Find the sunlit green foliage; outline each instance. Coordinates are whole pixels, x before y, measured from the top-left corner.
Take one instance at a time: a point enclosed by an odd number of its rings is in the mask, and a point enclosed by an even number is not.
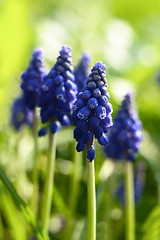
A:
[[[72,47],[74,66],[83,52],[90,53],[92,60],[92,65],[99,60],[104,62],[107,66],[107,75],[110,95],[115,114],[120,102],[127,91],[134,91],[136,104],[143,126],[144,138],[137,161],[144,161],[146,165],[146,176],[144,194],[136,207],[137,239],[154,240],[159,232],[158,227],[160,223],[159,216],[160,186],[160,86],[156,80],[156,74],[160,67],[160,32],[159,28],[160,16],[160,0],[137,0],[133,1],[121,0],[102,0],[98,1],[84,0],[73,1],[65,0],[60,1],[44,0],[29,1],[25,0],[0,0],[0,7],[0,163],[19,194],[28,203],[32,194],[33,187],[30,179],[33,163],[33,142],[32,135],[29,129],[23,129],[21,133],[14,132],[9,125],[10,117],[10,109],[12,102],[20,93],[20,76],[26,67],[33,49],[39,47],[43,49],[45,57],[45,64],[48,71],[53,64],[62,45],[66,44]],[[106,161],[101,149],[97,146],[96,173],[97,201],[97,240],[117,240],[124,239],[124,214],[123,207],[115,196],[115,191],[123,174],[123,167],[119,164],[114,168],[113,163]],[[65,234],[69,234],[69,223],[73,220],[69,208],[70,197],[69,193],[72,180],[72,175],[74,167],[72,150],[74,143],[72,135],[72,128],[62,130],[58,136],[57,155],[55,178],[55,184],[50,231],[55,239],[68,239]],[[16,206],[4,185],[0,181],[0,240],[27,240],[27,236],[31,233],[28,223]],[[73,236],[71,240],[85,240],[86,192],[86,179],[85,160],[80,170],[80,187],[78,191],[78,202],[75,210]],[[43,185],[47,143],[47,139],[43,138],[39,140],[40,152],[40,192]],[[153,235],[151,232],[150,221],[154,230]]]

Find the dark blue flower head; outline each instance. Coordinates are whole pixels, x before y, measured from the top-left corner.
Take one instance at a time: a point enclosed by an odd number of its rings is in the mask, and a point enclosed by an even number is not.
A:
[[[143,162],[139,162],[136,167],[134,175],[134,195],[135,203],[137,204],[140,200],[142,196],[143,190],[144,192],[145,178],[145,164]],[[125,203],[125,196],[124,181],[122,181],[118,187],[118,189],[116,191],[116,195],[120,200],[122,205],[126,204]]]
[[[50,129],[51,132],[54,133],[60,130],[61,124],[66,126],[70,124],[70,116],[69,118],[70,111],[76,98],[77,91],[77,87],[74,81],[75,81],[73,70],[71,51],[71,47],[63,46],[55,64],[50,71],[44,78],[44,82],[41,87],[40,92],[40,100],[41,114],[40,112],[42,123],[47,123],[47,130]],[[46,131],[41,129],[39,135],[45,135]]]
[[[45,77],[45,72],[42,61],[43,61],[43,55],[41,50],[38,49],[34,51],[32,55],[32,59],[28,67],[25,72],[21,75],[22,82],[21,87],[23,91],[24,99],[24,100],[26,104],[29,109],[34,110],[37,105],[38,107],[39,95],[39,90],[41,85],[43,81],[44,75]]]
[[[112,124],[112,120],[111,116],[112,110],[112,106],[109,102],[109,95],[107,90],[106,75],[106,71],[105,73],[106,66],[101,63],[102,62],[97,62],[92,69],[90,74],[85,85],[84,90],[77,95],[77,99],[74,104],[72,110],[72,116],[73,122],[76,126],[74,133],[74,137],[77,141],[77,151],[83,151],[86,146],[87,152],[87,157],[89,161],[92,161],[95,157],[94,142],[94,138],[96,138],[100,144],[104,146],[108,143],[108,139],[106,135],[108,129]]]
[[[23,97],[17,97],[13,103],[11,111],[11,125],[18,131],[20,130],[22,126],[27,125],[30,127],[33,127],[33,113],[32,111],[28,109],[26,105]]]
[[[138,118],[137,112],[136,111],[133,107],[132,96],[131,94],[127,94],[124,99],[118,111],[113,125],[109,132],[109,143],[104,149],[108,157],[119,160],[124,159],[132,161],[135,159],[135,154],[138,152],[140,143],[142,140],[141,122]]]
[[[83,54],[82,57],[79,62],[77,66],[75,67],[74,71],[75,81],[77,85],[78,89],[78,92],[82,91],[86,83],[89,73],[89,69],[90,59],[89,55],[85,54]]]

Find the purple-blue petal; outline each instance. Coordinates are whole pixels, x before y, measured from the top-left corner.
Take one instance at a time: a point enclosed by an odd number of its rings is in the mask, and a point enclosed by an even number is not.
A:
[[[90,162],[94,160],[96,156],[94,147],[90,147],[87,152],[87,158]]]

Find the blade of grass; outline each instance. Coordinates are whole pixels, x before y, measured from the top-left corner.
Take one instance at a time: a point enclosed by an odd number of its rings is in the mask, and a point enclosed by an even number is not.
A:
[[[0,212],[0,240],[4,239],[4,230],[2,229],[4,229],[2,221],[2,216]]]
[[[24,217],[32,229],[32,230],[37,238],[39,240],[47,240],[49,239],[47,235],[41,231],[40,227],[37,225],[35,216],[32,211],[26,203],[18,194],[15,189],[13,185],[10,181],[1,167],[0,168],[0,178],[6,188],[9,192],[12,197],[13,200],[18,208],[21,212]]]
[[[4,192],[6,191],[1,192],[1,210],[6,221],[8,225],[11,229],[11,231],[10,231],[12,235],[13,239],[18,240],[25,240],[26,238],[25,233],[26,235],[26,227],[24,223],[25,222],[22,222],[18,213],[17,214],[17,209],[14,204],[10,197]],[[16,217],[16,223],[15,220],[15,215]]]
[[[58,188],[55,186],[54,187],[53,191],[54,199],[54,203],[56,207],[57,211],[61,212],[68,217],[70,217],[70,209],[64,201],[60,193],[59,192]]]

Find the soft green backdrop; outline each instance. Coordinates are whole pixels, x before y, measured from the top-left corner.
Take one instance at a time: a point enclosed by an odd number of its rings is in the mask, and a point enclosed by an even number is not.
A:
[[[160,16],[160,4],[159,0],[131,1],[106,0],[94,1],[88,0],[70,1],[66,0],[56,1],[49,0],[45,1],[40,0],[30,1],[26,0],[22,1],[18,0],[1,0],[0,3],[0,71],[0,114],[1,124],[7,121],[8,117],[8,109],[9,105],[19,90],[20,75],[25,69],[31,54],[34,48],[39,47],[43,48],[45,55],[45,60],[49,67],[54,63],[61,45],[66,44],[72,46],[74,65],[76,63],[82,52],[87,51],[92,57],[92,64],[96,61],[101,60],[107,64],[109,77],[111,84],[110,91],[116,91],[116,95],[121,95],[123,89],[116,89],[121,80],[127,85],[130,84],[138,90],[138,95],[142,95],[138,101],[143,103],[142,111],[145,111],[146,102],[156,108],[156,103],[150,103],[159,96],[147,91],[152,89],[146,89],[147,95],[139,94],[146,86],[140,86],[145,84],[150,85],[156,84],[153,79],[160,64],[160,56],[159,52],[160,46],[160,32],[159,28]]]
[[[43,48],[47,71],[53,65],[62,45],[72,46],[73,62],[75,66],[83,51],[89,53],[92,59],[91,65],[98,61],[103,61],[107,66],[107,74],[109,89],[114,110],[114,115],[124,95],[129,91],[133,91],[135,95],[135,101],[143,126],[144,139],[138,159],[145,161],[147,168],[145,191],[141,202],[137,207],[137,223],[139,232],[143,222],[153,207],[160,202],[160,107],[160,82],[155,79],[160,68],[160,0],[137,0],[133,1],[123,0],[101,0],[97,1],[85,0],[70,1],[66,0],[57,1],[51,0],[0,0],[0,162],[8,170],[8,176],[17,181],[17,188],[23,197],[27,199],[31,191],[30,183],[24,173],[30,170],[32,165],[31,159],[33,147],[31,135],[18,136],[9,128],[10,110],[12,102],[20,93],[20,76],[27,66],[33,50],[38,47]],[[105,183],[107,172],[99,177],[101,166],[105,165],[102,158],[100,162],[96,161],[97,177],[98,207],[97,207],[99,223],[97,227],[98,239],[116,240],[112,235],[123,239],[121,228],[123,221],[120,208],[116,206],[111,213],[107,211],[113,224],[118,223],[116,230],[112,232],[105,222],[105,211],[108,207],[109,194],[101,200],[104,188],[110,191]],[[59,190],[64,199],[68,199],[68,195],[64,188],[70,172],[71,167],[69,145],[72,138],[71,130],[64,130],[59,134],[57,156],[61,161],[57,161],[57,179]],[[12,230],[12,236],[14,240],[25,239],[21,218],[17,218],[17,228],[14,227],[14,218],[10,216],[17,213],[11,200],[7,195],[5,199],[1,193],[0,210],[5,212],[8,223]],[[67,214],[67,209],[59,195],[55,193],[56,209],[61,209]],[[44,165],[44,155],[46,144],[44,139],[40,141],[42,150],[41,168],[43,173]],[[81,217],[85,214],[85,202],[81,201],[78,213]],[[86,183],[82,179],[80,200],[84,199]],[[2,231],[2,220],[0,216],[0,238]],[[82,228],[82,224],[78,222],[77,228]],[[61,235],[55,239],[63,239]],[[15,158],[18,151],[19,159]],[[75,229],[75,233],[80,233]]]

